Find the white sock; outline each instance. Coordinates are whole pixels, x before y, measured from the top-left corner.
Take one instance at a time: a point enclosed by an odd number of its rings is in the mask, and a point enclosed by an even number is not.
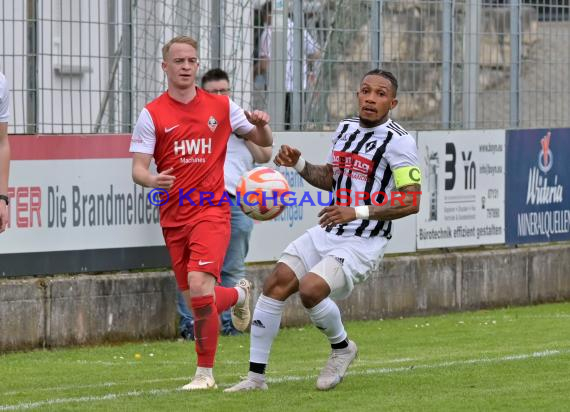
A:
[[[339,308],[333,300],[329,298],[326,298],[311,309],[306,309],[307,312],[313,324],[326,335],[332,345],[333,344],[339,343],[347,338],[347,334],[342,323],[340,312]]]
[[[250,361],[267,365],[272,343],[279,330],[283,310],[285,303],[268,297],[262,294],[257,301],[252,317],[250,341]]]
[[[237,305],[243,304],[245,300],[246,294],[243,288],[237,286],[233,288],[237,289],[238,297],[236,304]]]
[[[213,368],[199,367],[197,367],[195,376],[196,375],[204,375],[213,378]]]

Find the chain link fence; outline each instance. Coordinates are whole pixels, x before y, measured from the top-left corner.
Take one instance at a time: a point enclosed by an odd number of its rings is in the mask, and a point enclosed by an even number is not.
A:
[[[330,130],[343,118],[357,113],[355,93],[363,73],[378,66],[393,72],[399,80],[399,105],[391,115],[409,129],[540,127],[570,127],[570,11],[569,0],[434,0],[272,0],[269,14],[262,0],[0,0],[0,69],[10,81],[12,103],[9,133],[129,133],[143,105],[165,91],[165,79],[160,66],[162,45],[176,34],[193,35],[200,43],[201,73],[218,66],[230,73],[234,100],[244,107],[266,109],[272,116],[272,126],[277,130]],[[270,45],[266,40],[268,26],[271,31]]]

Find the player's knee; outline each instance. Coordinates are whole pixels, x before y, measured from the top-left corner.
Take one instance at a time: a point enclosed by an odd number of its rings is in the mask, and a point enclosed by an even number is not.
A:
[[[293,271],[285,265],[281,263],[278,263],[270,276],[265,280],[263,288],[263,294],[270,298],[283,301],[298,290],[299,281]]]
[[[324,280],[317,275],[309,273],[300,281],[299,288],[299,295],[304,307],[311,308],[315,306],[328,296],[330,293],[330,289]]]
[[[188,284],[191,295],[196,296],[207,294],[212,292],[210,290],[210,284],[209,280],[204,275],[193,273],[188,274]]]

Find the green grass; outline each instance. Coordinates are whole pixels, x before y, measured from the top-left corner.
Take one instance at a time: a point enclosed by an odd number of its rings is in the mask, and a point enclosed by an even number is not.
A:
[[[177,389],[188,382],[194,371],[195,355],[192,343],[167,341],[6,354],[0,357],[0,410],[42,409],[62,411],[69,410],[133,410],[259,411],[402,410],[442,411],[487,410],[568,410],[570,406],[570,303],[566,303],[430,317],[347,323],[349,335],[359,346],[360,356],[341,385],[329,392],[319,392],[314,388],[316,376],[327,358],[329,350],[325,338],[311,326],[282,330],[275,341],[268,371],[270,391],[264,392],[225,394],[220,390],[234,383],[248,371],[249,336],[221,337],[215,373],[220,389],[201,393],[182,392]],[[135,360],[134,353],[142,354],[141,360]]]

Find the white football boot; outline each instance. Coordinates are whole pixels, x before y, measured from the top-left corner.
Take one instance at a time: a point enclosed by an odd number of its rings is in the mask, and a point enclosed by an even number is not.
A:
[[[358,351],[357,346],[354,342],[350,340],[347,348],[339,349],[333,349],[325,366],[318,377],[316,385],[317,389],[322,390],[328,390],[333,388],[341,382],[349,366],[357,356]]]
[[[187,384],[182,387],[182,390],[192,391],[193,390],[198,390],[217,389],[217,386],[213,377],[202,374],[196,374],[189,384]]]
[[[245,293],[245,297],[243,303],[234,305],[231,310],[231,317],[233,325],[238,331],[243,332],[246,330],[249,325],[251,318],[250,301],[251,296],[252,284],[249,280],[245,279],[241,279],[236,286],[241,288]]]
[[[247,391],[252,390],[267,390],[268,388],[264,378],[258,378],[259,374],[253,374],[250,372],[247,377],[237,384],[224,390],[224,392],[230,393],[233,392]]]

